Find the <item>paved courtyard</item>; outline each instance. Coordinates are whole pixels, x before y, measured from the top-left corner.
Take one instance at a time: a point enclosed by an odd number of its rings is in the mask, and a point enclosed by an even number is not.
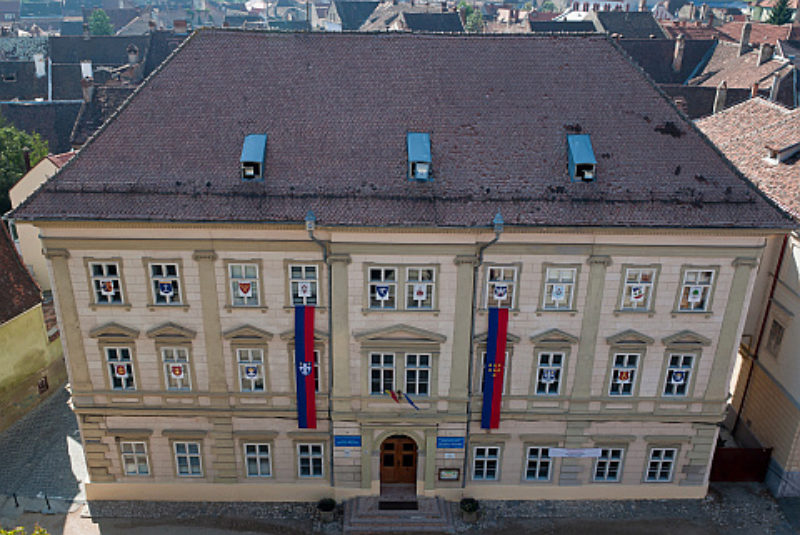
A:
[[[169,532],[174,535],[212,535],[261,533],[279,535],[299,535],[315,532],[333,535],[341,531],[341,515],[332,524],[319,524],[311,507],[298,516],[296,506],[265,505],[264,521],[254,522],[243,515],[237,515],[237,506],[225,506],[227,516],[217,515],[210,508],[204,517],[188,518],[184,514],[158,518],[91,518],[83,492],[86,470],[75,417],[69,407],[69,392],[63,388],[38,408],[0,435],[0,527],[42,525],[53,535],[143,535]],[[565,535],[569,534],[614,535],[759,535],[763,534],[790,535],[800,533],[800,499],[774,500],[762,484],[714,484],[705,500],[660,500],[629,502],[573,502],[551,501],[529,502],[483,502],[481,520],[476,524],[456,523],[457,532],[465,534]],[[136,511],[139,504],[127,504],[119,510]],[[287,510],[295,510],[290,519],[280,516]],[[17,494],[17,507],[12,494]]]

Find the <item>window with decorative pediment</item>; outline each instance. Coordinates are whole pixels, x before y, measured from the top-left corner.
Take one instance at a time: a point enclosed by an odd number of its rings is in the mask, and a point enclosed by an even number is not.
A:
[[[703,352],[703,348],[711,345],[711,340],[691,331],[685,330],[662,339],[662,343],[666,347],[664,367],[662,374],[663,379],[660,395],[667,397],[682,397],[689,396],[694,386],[694,381],[698,364]]]
[[[223,337],[229,341],[236,371],[239,391],[245,393],[255,393],[268,391],[267,370],[267,354],[268,342],[274,337],[271,333],[250,325],[245,325],[223,333]]]
[[[147,332],[147,336],[153,339],[162,364],[163,390],[176,391],[190,391],[195,382],[191,351],[193,341],[196,336],[196,332],[170,322],[155,328]]]
[[[90,337],[96,339],[107,371],[106,375],[108,388],[115,391],[124,391],[131,392],[137,390],[137,369],[135,355],[136,340],[140,331],[112,322],[103,325],[89,332]]]
[[[610,363],[607,382],[608,386],[606,394],[613,397],[630,397],[638,394],[638,386],[641,373],[641,364],[644,358],[648,346],[655,342],[652,338],[632,330],[627,330],[607,338],[607,342],[610,347]]]
[[[558,396],[564,394],[567,369],[571,352],[578,342],[578,338],[558,329],[551,329],[531,337],[530,341],[534,344],[534,364],[532,371],[531,387],[528,395],[545,396]]]

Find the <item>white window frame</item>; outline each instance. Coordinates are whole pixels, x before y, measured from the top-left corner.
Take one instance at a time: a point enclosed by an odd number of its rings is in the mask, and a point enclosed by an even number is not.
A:
[[[671,482],[678,455],[678,448],[669,448],[657,447],[650,450],[645,478],[645,482]],[[666,477],[662,477],[666,466],[667,472]]]
[[[486,280],[484,300],[486,304],[486,308],[504,308],[515,309],[517,301],[517,283],[519,271],[518,267],[513,265],[489,265],[486,269]],[[494,297],[495,293],[495,288],[498,284],[507,286],[507,297],[503,300],[498,300]]]
[[[410,396],[429,397],[431,384],[431,369],[432,355],[428,353],[407,353],[404,355],[405,361],[405,388],[404,392]],[[422,384],[424,387],[424,392],[420,392]]]
[[[537,355],[536,388],[535,394],[543,396],[555,396],[560,394],[560,389],[563,372],[564,361],[566,357],[565,353],[561,351],[540,351]],[[542,381],[544,373],[549,370],[552,370],[555,376],[555,381],[551,383],[546,383]]]
[[[485,372],[484,374],[486,363],[487,351],[483,350],[481,353],[479,393],[483,394],[485,386]],[[508,373],[510,365],[510,352],[506,351],[505,354],[505,364],[503,374],[503,394],[508,394],[509,373]]]
[[[147,450],[147,444],[143,441],[120,441],[119,445],[122,462],[122,471],[124,476],[150,476],[150,471]],[[133,471],[128,470],[129,466],[135,467]]]
[[[598,482],[620,482],[625,452],[625,448],[619,447],[609,447],[607,448],[601,448],[601,455],[595,461],[593,473],[593,481]]]
[[[473,450],[473,459],[472,480],[479,481],[494,481],[499,480],[500,470],[500,446],[475,446]]]
[[[180,391],[191,391],[192,387],[191,380],[191,373],[189,349],[185,347],[175,346],[165,346],[160,348],[165,378],[165,385],[167,390]],[[170,366],[181,366],[183,369],[183,378],[177,378],[172,375]]]
[[[288,274],[290,289],[290,306],[319,306],[320,302],[319,295],[319,266],[316,264],[293,263],[288,265]],[[310,283],[310,296],[299,296],[299,285],[302,281]],[[308,275],[313,271],[313,277]],[[299,269],[299,273],[294,272]]]
[[[407,310],[431,310],[435,308],[436,269],[430,266],[415,267],[407,267],[405,272],[406,278],[405,285],[406,289],[405,296],[405,306]],[[415,285],[422,285],[426,286],[426,299],[421,301],[414,299],[414,295]],[[430,273],[430,279],[423,278],[426,272]],[[417,276],[412,277],[415,271]],[[419,303],[427,303],[422,305]]]
[[[635,267],[626,268],[623,283],[623,291],[620,306],[620,310],[633,311],[646,311],[650,310],[657,270],[655,268]],[[644,297],[640,302],[633,299],[633,289],[636,287],[641,287],[644,293]]]
[[[297,443],[297,473],[299,478],[320,478],[324,477],[324,443]],[[307,465],[308,473],[303,475],[304,461],[307,461]]]
[[[189,441],[176,441],[172,443],[177,476],[180,477],[203,477],[202,446],[201,442]],[[181,473],[181,466],[180,459],[186,458],[186,463],[187,473]],[[197,461],[196,465],[192,464],[193,459]],[[179,450],[182,445],[184,451],[180,452]],[[197,472],[194,471],[194,466],[197,466]],[[194,452],[191,451],[192,447],[197,450]]]
[[[395,390],[396,369],[395,369],[397,357],[395,353],[381,352],[369,352],[369,390],[371,395],[385,395],[386,387],[387,383],[391,383],[391,387],[387,390]],[[378,378],[381,388],[379,392],[374,391],[373,384],[374,377]],[[387,363],[387,357],[391,361],[391,365]],[[374,357],[378,357],[378,362],[375,361]],[[387,380],[387,375],[391,377]]]
[[[697,358],[696,354],[690,353],[679,353],[675,352],[668,355],[667,365],[662,395],[666,397],[685,397],[688,395],[690,383],[693,374],[695,362]],[[673,376],[675,372],[682,372],[686,374],[683,383],[679,384],[673,382]]]
[[[526,449],[526,460],[524,477],[526,481],[550,481],[552,474],[553,460],[549,455],[549,451],[550,447],[546,446],[528,446]],[[544,468],[546,475],[542,477],[541,473]],[[531,471],[536,476],[531,477]]]
[[[91,276],[94,299],[94,304],[100,305],[115,304],[123,304],[124,298],[122,288],[121,272],[118,262],[89,262],[89,268]],[[114,291],[114,295],[103,295],[101,291],[101,280],[111,280]],[[109,273],[111,267],[114,273]],[[99,268],[99,272],[96,272],[96,268]]]
[[[398,282],[399,268],[391,266],[367,266],[368,288],[368,300],[369,308],[375,310],[398,310]],[[387,299],[381,300],[377,298],[377,286],[387,286],[388,290]],[[386,279],[389,273],[393,274],[393,279]],[[373,278],[373,273],[379,274],[379,278]]]
[[[262,348],[242,347],[244,348],[236,348],[236,352],[238,367],[240,391],[249,393],[254,392],[264,392],[266,389],[265,364],[264,359],[264,352]],[[251,379],[246,376],[246,369],[252,366],[256,366],[258,375],[255,378]],[[245,386],[249,384],[249,387]]]
[[[642,353],[624,352],[616,352],[613,356],[611,375],[608,394],[615,397],[629,397],[634,395],[635,388],[638,377],[638,367],[642,357]],[[627,381],[620,381],[621,372],[630,372],[630,379]]]
[[[243,444],[243,451],[246,476],[248,477],[263,478],[272,477],[272,464],[271,466],[272,456],[271,445],[268,443],[262,443],[248,442]],[[251,472],[251,464],[255,468],[255,472]]]
[[[574,291],[577,280],[577,268],[573,267],[566,267],[552,266],[545,268],[545,274],[544,289],[542,299],[542,309],[550,311],[569,310],[573,310]],[[553,289],[558,285],[563,285],[566,298],[563,302],[553,300]],[[567,274],[571,277],[566,278]]]
[[[228,273],[231,296],[231,306],[236,307],[256,307],[260,305],[259,268],[257,263],[236,262],[228,264]],[[239,283],[249,283],[251,286],[250,297],[239,296]],[[238,276],[233,272],[238,270]]]
[[[153,300],[153,304],[157,306],[181,305],[183,304],[181,283],[180,278],[180,264],[173,262],[150,262],[148,265],[148,271]],[[173,290],[172,296],[164,296],[159,293],[159,282],[170,282],[172,286]],[[156,269],[160,270],[161,274],[156,274]],[[171,267],[174,273],[169,272]]]
[[[104,346],[103,350],[109,375],[109,384],[112,390],[127,391],[136,391],[136,386],[133,362],[133,351],[131,347],[127,346]],[[115,367],[122,365],[126,367],[127,374],[127,378],[118,378],[115,373]],[[127,359],[122,355],[127,354]]]
[[[716,273],[714,269],[693,268],[684,270],[678,307],[678,311],[683,312],[708,312],[714,286]],[[693,288],[700,288],[701,294],[701,298],[699,302],[689,302],[689,296]],[[709,276],[709,280],[700,280],[705,274]]]

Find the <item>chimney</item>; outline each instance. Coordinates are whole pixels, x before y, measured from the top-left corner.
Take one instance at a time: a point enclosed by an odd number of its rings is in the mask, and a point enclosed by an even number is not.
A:
[[[646,0],[640,0],[639,3],[639,11],[641,12],[646,11],[647,7],[646,2]]]
[[[709,10],[708,13],[708,26],[712,28],[713,24],[715,16],[713,10]]]
[[[772,58],[773,53],[773,49],[770,44],[762,43],[759,48],[759,52],[757,62],[757,67],[768,61]]]
[[[128,58],[128,64],[135,64],[139,63],[139,49],[132,43],[128,45],[126,50]]]
[[[756,82],[752,84],[751,89],[751,98],[754,98],[758,96],[759,88],[759,84],[760,83]]]
[[[703,3],[700,8],[700,15],[699,17],[701,21],[707,20],[706,19],[708,11],[708,5],[705,3]]]
[[[188,33],[188,27],[186,19],[175,19],[173,22],[173,27],[175,35],[184,35]]]
[[[83,24],[83,39],[87,40],[90,39],[89,23],[85,22]]]
[[[93,79],[93,73],[92,64],[91,60],[80,60],[81,75],[81,79],[86,78]]]
[[[466,23],[466,8],[464,7],[459,7],[458,10],[459,16],[463,25],[467,24]]]
[[[675,40],[674,50],[673,57],[672,68],[674,72],[680,72],[682,68],[682,64],[683,60],[685,44],[685,38],[683,34],[679,34]]]
[[[689,2],[689,20],[695,20],[696,14],[696,10],[694,2]]]
[[[725,81],[723,81],[717,86],[716,93],[713,105],[713,109],[712,113],[715,114],[721,111],[725,108],[725,103],[727,95],[727,85]]]
[[[747,50],[749,46],[750,35],[752,27],[751,22],[748,21],[743,24],[741,34],[739,45],[739,56],[743,55]]]
[[[770,93],[769,99],[773,102],[777,100],[779,88],[780,88],[780,78],[776,73],[773,77]]]
[[[148,25],[150,33],[153,33],[156,29],[156,22],[152,20],[151,19],[148,23]]]
[[[31,163],[30,154],[31,150],[29,147],[25,146],[22,150],[23,154],[23,158],[25,167],[26,174],[32,168]]]
[[[94,86],[92,78],[83,78],[81,81],[82,95],[85,103],[90,103],[92,100],[94,92]]]

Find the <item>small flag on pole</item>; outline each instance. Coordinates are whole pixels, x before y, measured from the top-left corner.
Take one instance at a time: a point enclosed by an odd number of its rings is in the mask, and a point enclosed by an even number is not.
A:
[[[420,410],[420,409],[411,399],[408,395],[407,393],[403,392],[402,394],[408,403],[416,410]]]
[[[399,403],[399,399],[396,393],[396,392],[387,389],[385,392],[392,397],[393,400],[397,403]]]

